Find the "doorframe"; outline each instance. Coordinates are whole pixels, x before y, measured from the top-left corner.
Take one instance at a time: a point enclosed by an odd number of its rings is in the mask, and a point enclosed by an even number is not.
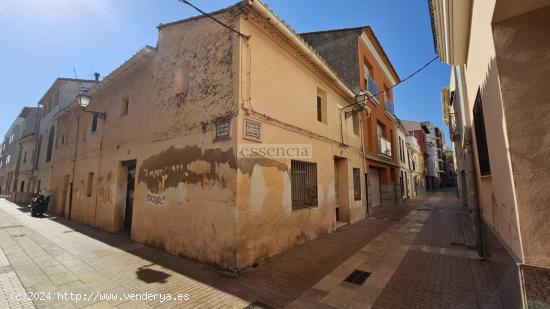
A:
[[[122,161],[120,166],[124,167],[124,174],[126,175],[125,179],[124,188],[124,204],[122,222],[122,231],[131,233],[132,229],[133,213],[134,203],[132,200],[132,216],[128,229],[126,223],[128,211],[128,188],[129,182],[128,178],[129,168],[134,166],[134,170],[137,171],[137,159],[132,159],[130,160]],[[135,194],[135,187],[136,176],[134,176],[134,196]]]

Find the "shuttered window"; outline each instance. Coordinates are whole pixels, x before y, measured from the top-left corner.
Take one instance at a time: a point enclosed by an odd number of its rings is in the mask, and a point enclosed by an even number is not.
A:
[[[488,151],[484,121],[483,112],[482,102],[480,92],[478,89],[473,111],[475,131],[477,150],[477,155],[480,171],[481,176],[486,176],[491,175],[491,171]]]
[[[295,210],[319,206],[318,205],[317,178],[317,164],[315,163],[292,160],[291,163],[291,177],[292,199],[292,210]]]

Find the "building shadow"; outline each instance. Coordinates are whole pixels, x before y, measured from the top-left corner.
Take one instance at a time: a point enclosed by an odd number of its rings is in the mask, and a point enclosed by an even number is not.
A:
[[[280,254],[260,262],[257,266],[248,269],[238,274],[231,273],[207,264],[198,262],[185,257],[178,257],[170,255],[158,249],[132,241],[128,236],[101,231],[65,218],[52,216],[51,220],[61,224],[77,232],[150,262],[152,264],[135,269],[136,278],[148,284],[161,283],[166,283],[170,275],[163,272],[151,269],[152,265],[157,265],[245,300],[251,304],[259,303],[276,308],[287,306],[307,291],[328,274],[379,235],[395,222],[391,220],[361,220],[343,227],[332,233],[322,235],[314,239],[298,245]],[[391,218],[398,220],[414,209],[414,206],[404,206],[399,213],[391,212]]]

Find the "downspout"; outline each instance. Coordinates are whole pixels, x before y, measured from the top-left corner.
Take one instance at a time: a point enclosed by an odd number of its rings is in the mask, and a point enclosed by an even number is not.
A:
[[[81,109],[77,108],[77,120],[76,137],[74,150],[73,157],[73,163],[71,179],[70,186],[70,197],[69,202],[68,219],[71,219],[71,213],[73,201],[73,194],[74,182],[76,163],[77,154],[77,150],[79,138],[80,116],[80,110]]]

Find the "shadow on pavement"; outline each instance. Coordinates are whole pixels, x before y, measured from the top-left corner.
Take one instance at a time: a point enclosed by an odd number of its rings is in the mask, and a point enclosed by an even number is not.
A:
[[[394,223],[392,220],[380,220],[364,219],[340,228],[332,233],[322,235],[317,238],[298,245],[287,251],[261,262],[257,267],[251,268],[238,274],[232,274],[203,263],[196,262],[183,257],[175,257],[155,248],[139,244],[125,236],[114,233],[104,232],[62,217],[50,216],[51,220],[61,224],[77,232],[151,262],[149,266],[137,268],[135,272],[138,279],[149,284],[160,283],[166,283],[169,274],[147,268],[153,265],[158,265],[228,293],[252,303],[257,302],[276,307],[284,307],[299,297],[338,266],[379,235]],[[406,205],[393,209],[386,214],[378,214],[398,221],[416,207],[417,202],[410,206]]]

